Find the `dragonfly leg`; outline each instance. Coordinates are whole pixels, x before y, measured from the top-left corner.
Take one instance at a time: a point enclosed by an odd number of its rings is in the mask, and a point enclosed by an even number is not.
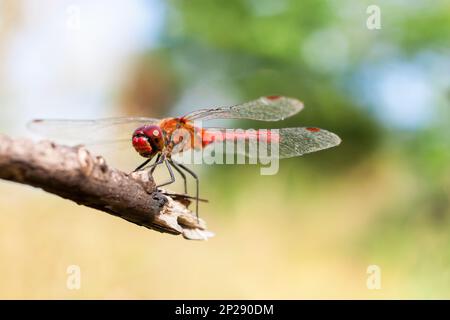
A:
[[[162,161],[160,161],[161,154],[158,154],[155,161],[149,168],[151,168],[151,174],[154,171],[156,166],[162,163]],[[140,171],[138,170],[143,170],[146,165],[152,160],[154,156],[152,156],[152,157],[143,162],[143,163],[136,168],[133,172]]]
[[[148,172],[149,177],[152,178],[153,174],[153,173],[158,165],[162,164],[164,162],[164,158],[160,155],[162,154],[158,154],[156,158],[154,163],[148,167],[149,171]]]
[[[183,179],[184,183],[184,192],[187,196],[187,182],[186,175],[184,173],[173,160],[169,159],[168,160],[169,162],[172,166],[180,175]]]
[[[157,166],[163,163],[163,159],[161,159],[161,154],[158,154],[156,159],[154,163],[150,166],[149,165],[150,173],[152,175]]]
[[[174,182],[175,182],[175,177],[174,175],[171,167],[170,164],[166,158],[162,158],[164,159],[162,160],[166,166],[170,175],[170,180],[164,183],[157,185],[156,188],[157,188],[171,184]]]
[[[148,164],[151,160],[151,159],[152,158],[148,159],[145,161],[134,170],[132,171],[135,172],[136,172],[140,170]]]
[[[196,198],[195,196],[196,202],[196,214],[198,220],[199,194],[199,181],[198,177],[195,172],[188,168],[184,165],[180,163],[177,163],[177,165],[183,169],[191,175],[196,181]]]

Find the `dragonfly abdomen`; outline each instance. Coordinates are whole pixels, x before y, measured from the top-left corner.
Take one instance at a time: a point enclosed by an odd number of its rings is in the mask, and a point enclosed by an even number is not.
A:
[[[243,130],[221,129],[204,129],[202,136],[202,145],[206,146],[214,142],[233,141],[239,141],[237,140],[264,142],[264,143],[279,142],[280,140],[280,136],[277,130],[268,130],[264,129],[258,130]]]

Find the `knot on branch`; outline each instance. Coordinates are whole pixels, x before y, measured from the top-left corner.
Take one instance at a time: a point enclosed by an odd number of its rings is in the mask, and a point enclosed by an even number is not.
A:
[[[90,154],[88,150],[87,150],[83,147],[79,147],[77,153],[78,159],[80,166],[81,171],[86,177],[90,176],[94,168],[94,161]]]

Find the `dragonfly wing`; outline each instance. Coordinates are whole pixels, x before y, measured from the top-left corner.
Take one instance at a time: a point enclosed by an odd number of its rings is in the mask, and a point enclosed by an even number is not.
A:
[[[298,128],[287,128],[279,129],[280,140],[279,143],[279,158],[289,158],[330,148],[338,145],[341,143],[341,139],[335,134],[326,130],[312,127],[302,127]]]
[[[232,119],[247,119],[263,121],[279,121],[291,116],[299,112],[303,109],[303,103],[297,99],[280,96],[270,96],[266,97],[261,97],[255,100],[245,103],[233,106],[213,108],[214,109],[203,109],[195,111],[183,117],[190,120]]]
[[[121,141],[125,140],[130,141],[133,131],[138,127],[145,124],[158,124],[160,120],[158,119],[139,117],[120,117],[118,118],[111,118],[91,120],[68,120],[46,119],[37,119],[32,121],[28,124],[28,128],[32,131],[40,135],[54,140],[60,142],[75,144],[83,143],[88,145],[93,144],[112,143],[116,141]]]
[[[203,134],[203,144],[206,151],[213,151],[224,154],[231,153],[244,155],[250,158],[260,157],[265,158],[287,158],[299,156],[340,145],[341,139],[335,134],[323,129],[312,127],[298,127],[294,128],[247,130],[241,129],[206,128]],[[261,148],[265,148],[265,152],[261,153]],[[229,141],[236,146],[231,147]]]

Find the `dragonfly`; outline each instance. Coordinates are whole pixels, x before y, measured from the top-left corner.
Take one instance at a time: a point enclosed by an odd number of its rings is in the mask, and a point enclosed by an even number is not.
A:
[[[54,137],[81,142],[85,144],[94,143],[109,143],[121,140],[130,141],[136,152],[146,160],[133,171],[148,170],[151,176],[157,166],[162,165],[166,167],[170,177],[168,181],[157,184],[157,188],[169,185],[176,181],[173,169],[181,176],[184,182],[184,194],[188,196],[186,173],[195,179],[196,187],[195,197],[190,197],[196,200],[196,213],[198,218],[199,194],[199,178],[195,172],[182,163],[175,160],[173,155],[188,150],[198,151],[215,144],[230,141],[235,141],[239,138],[258,140],[262,139],[275,141],[278,145],[278,153],[270,156],[281,158],[287,158],[299,156],[340,145],[341,140],[337,135],[327,130],[315,127],[298,127],[277,129],[276,134],[268,135],[259,134],[262,130],[249,132],[243,131],[230,132],[225,128],[196,127],[197,122],[218,119],[243,119],[263,121],[279,121],[292,116],[301,111],[304,106],[302,102],[294,98],[282,96],[266,96],[238,105],[200,109],[179,117],[170,117],[161,119],[141,117],[123,117],[88,120],[48,119],[36,119],[30,122],[28,126],[32,131],[48,137]],[[183,139],[184,135],[177,135],[178,130],[189,133],[190,139]]]

